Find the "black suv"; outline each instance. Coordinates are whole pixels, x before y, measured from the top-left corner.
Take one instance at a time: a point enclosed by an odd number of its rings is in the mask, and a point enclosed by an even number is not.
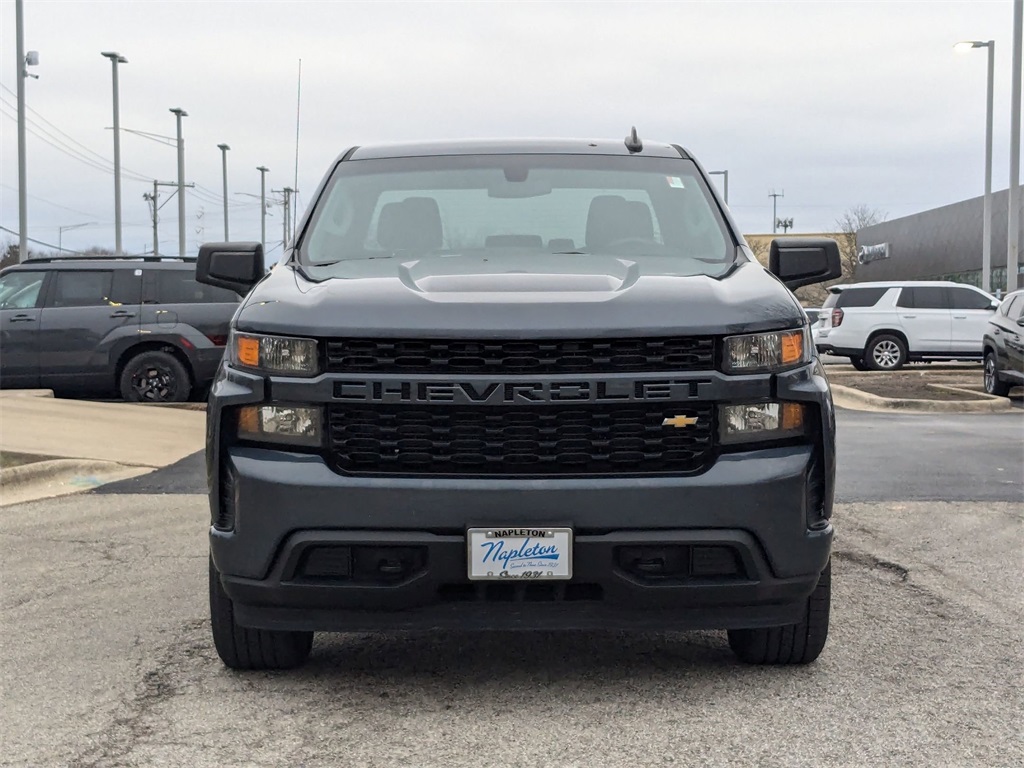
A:
[[[310,651],[313,632],[453,628],[725,628],[737,656],[751,663],[807,663],[820,654],[828,631],[835,416],[826,377],[813,349],[806,317],[790,288],[839,276],[839,250],[832,240],[775,240],[768,272],[758,264],[697,161],[678,145],[642,143],[633,135],[625,142],[583,140],[451,143],[352,148],[330,168],[282,261],[264,277],[259,243],[208,244],[199,251],[197,279],[248,295],[234,318],[228,353],[210,392],[207,453],[211,511],[210,598],[214,646],[230,668],[277,668],[299,665]]]
[[[1008,294],[990,319],[983,339],[984,357],[984,385],[987,393],[1000,396],[1007,396],[1011,388],[1024,385],[1024,290],[1019,290]]]
[[[180,402],[207,389],[223,356],[231,317],[239,305],[237,293],[196,282],[194,261],[127,257],[95,259],[75,258],[32,259],[0,272],[0,334],[3,338],[0,359],[0,388],[48,388],[69,395],[106,395],[117,392],[127,401]]]

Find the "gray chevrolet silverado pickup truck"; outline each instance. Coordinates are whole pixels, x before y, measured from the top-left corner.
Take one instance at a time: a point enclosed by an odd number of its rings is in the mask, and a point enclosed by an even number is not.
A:
[[[581,140],[430,143],[350,148],[330,167],[283,258],[266,274],[259,243],[216,243],[202,246],[196,278],[246,296],[234,317],[228,348],[209,400],[207,461],[210,493],[210,599],[214,645],[226,666],[245,669],[288,668],[307,659],[315,631],[470,629],[727,629],[730,647],[746,663],[781,664],[813,662],[825,644],[829,621],[835,417],[827,381],[810,339],[806,318],[790,289],[839,276],[838,245],[830,240],[776,239],[767,271],[755,260],[701,166],[680,146],[639,141],[634,132],[626,141]]]

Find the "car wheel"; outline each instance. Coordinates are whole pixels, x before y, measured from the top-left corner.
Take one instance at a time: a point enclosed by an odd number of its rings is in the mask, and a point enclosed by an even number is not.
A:
[[[295,668],[304,663],[311,651],[314,633],[307,631],[289,631],[254,629],[240,626],[235,622],[232,602],[223,588],[219,574],[210,557],[209,576],[211,626],[215,648],[223,663],[229,668],[243,670],[275,670]]]
[[[995,355],[992,351],[985,354],[984,365],[984,389],[988,394],[1003,397],[1007,396],[1011,388],[1009,384],[1000,380],[998,368]]]
[[[869,369],[876,370],[892,371],[902,368],[907,360],[907,352],[906,345],[899,337],[888,334],[883,334],[874,338],[869,344],[866,350],[864,360]]]
[[[858,371],[866,371],[870,370],[869,366],[865,363],[863,358],[859,357],[850,357],[850,364]]]
[[[188,373],[180,361],[169,353],[157,351],[147,351],[136,355],[127,362],[120,377],[119,387],[123,399],[129,402],[186,402],[192,389]]]
[[[778,665],[807,664],[817,659],[824,647],[827,639],[829,624],[831,585],[831,560],[819,576],[818,583],[807,601],[805,619],[797,624],[769,628],[728,630],[728,639],[730,647],[739,659],[747,664]]]

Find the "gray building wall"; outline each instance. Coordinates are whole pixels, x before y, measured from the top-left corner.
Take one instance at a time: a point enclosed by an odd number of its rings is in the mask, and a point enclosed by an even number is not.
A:
[[[857,247],[888,244],[888,258],[878,259],[859,265],[854,278],[858,281],[925,279],[949,279],[980,285],[982,253],[983,196],[964,201],[885,222],[863,229],[857,233]],[[1006,286],[1005,270],[1007,259],[1008,190],[1002,190],[992,194],[992,289]],[[1024,244],[1024,236],[1018,241]]]

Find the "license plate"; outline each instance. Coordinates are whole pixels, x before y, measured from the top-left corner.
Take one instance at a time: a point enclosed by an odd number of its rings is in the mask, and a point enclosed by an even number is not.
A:
[[[572,577],[572,529],[565,528],[470,528],[467,535],[468,557],[468,577],[472,580],[502,580],[515,578],[538,580],[566,580]]]

